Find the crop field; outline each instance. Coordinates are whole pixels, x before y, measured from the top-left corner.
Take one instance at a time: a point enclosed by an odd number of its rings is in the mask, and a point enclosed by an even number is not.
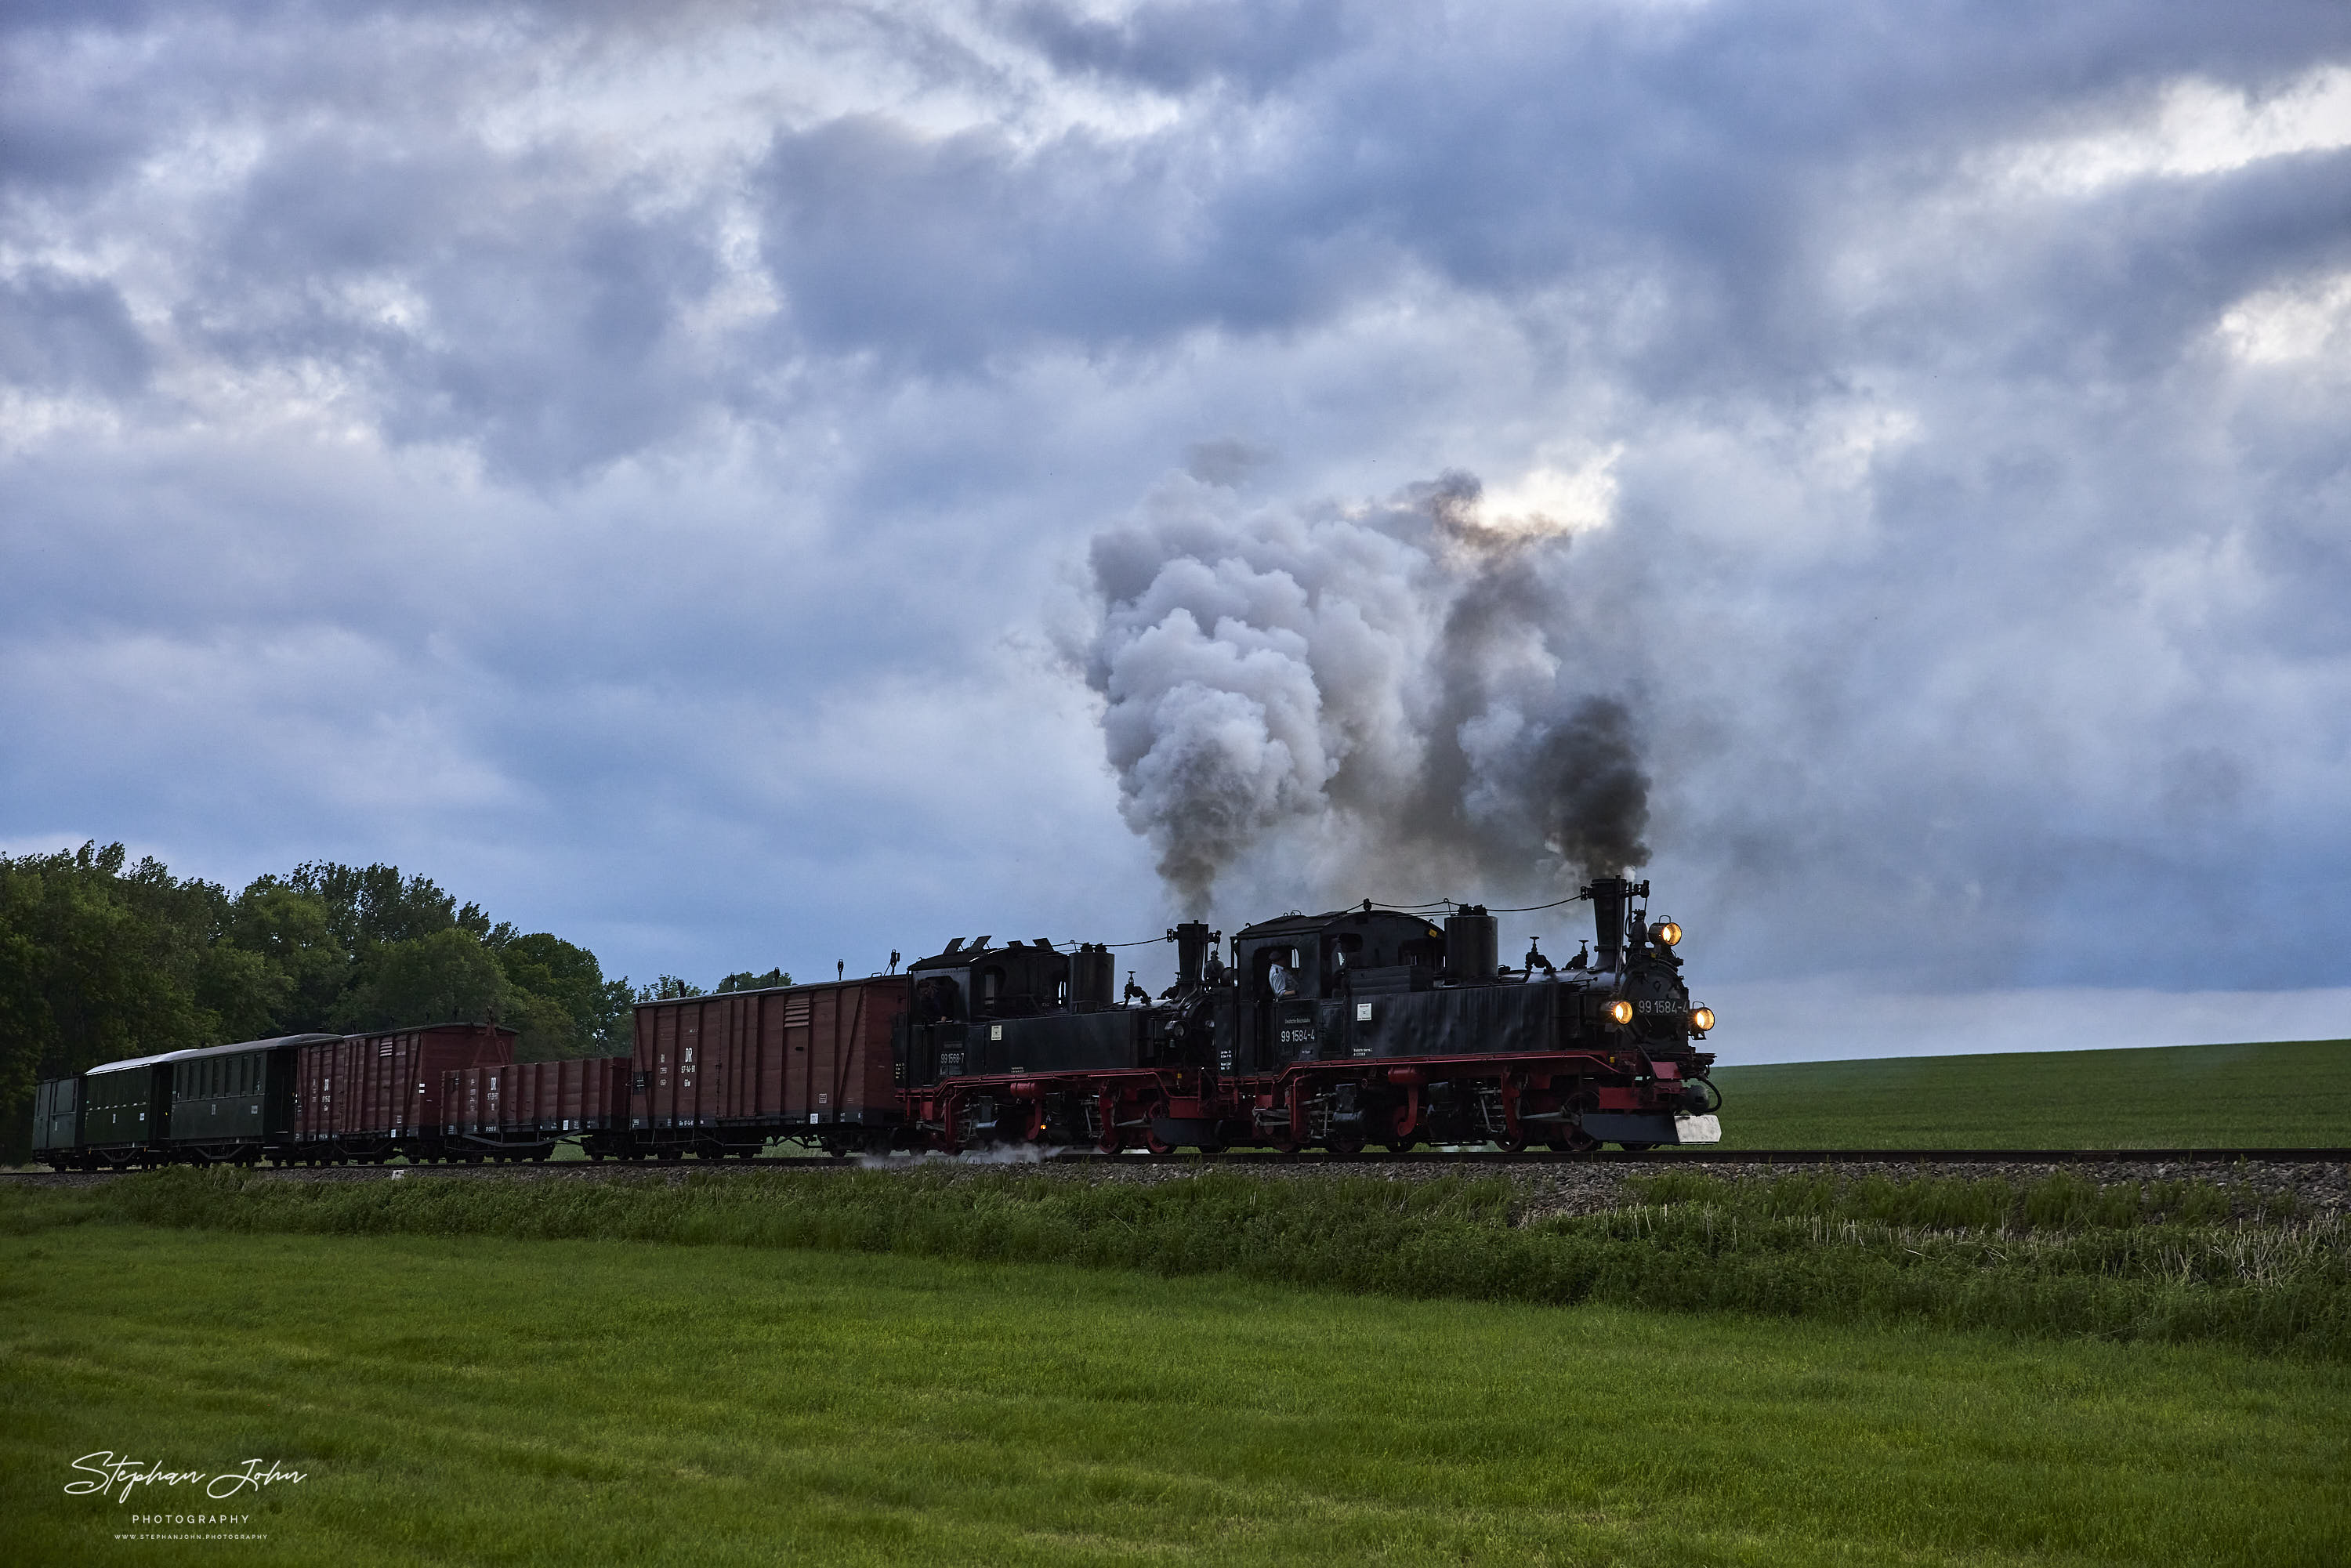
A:
[[[1718,1067],[1712,1077],[1726,1095],[1721,1115],[1725,1149],[2141,1148],[2351,1146],[2351,1040],[2236,1044],[2116,1051],[1929,1057]]]
[[[1707,1314],[1356,1297],[1226,1278],[714,1246],[411,1235],[248,1234],[98,1222],[57,1226],[20,1211],[0,1240],[7,1423],[0,1428],[0,1558],[12,1563],[2295,1563],[2341,1561],[2350,1549],[2351,1379],[2343,1367],[2213,1347],[2044,1341]],[[63,1495],[74,1458],[101,1451],[215,1474],[260,1457],[304,1477],[229,1502]],[[195,1508],[244,1518],[237,1542],[119,1542],[129,1519]]]

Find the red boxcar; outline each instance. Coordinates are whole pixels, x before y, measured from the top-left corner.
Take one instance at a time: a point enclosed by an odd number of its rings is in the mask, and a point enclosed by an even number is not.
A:
[[[509,1133],[526,1130],[565,1136],[626,1126],[632,1058],[625,1057],[566,1060],[518,1064],[507,1071],[502,1097],[500,1125]]]
[[[443,1141],[456,1155],[547,1151],[564,1139],[578,1138],[598,1157],[625,1147],[632,1060],[626,1056],[496,1065],[455,1071],[447,1075]]]
[[[868,1129],[895,1125],[902,1118],[893,1071],[893,1032],[905,1008],[909,983],[903,976],[642,1003],[635,1009],[634,1090],[631,1124],[640,1144],[699,1146],[747,1154],[774,1135],[822,1140],[824,1128],[848,1126]]]
[[[373,1159],[402,1154],[420,1158],[436,1157],[445,1115],[442,1099],[447,1076],[452,1071],[511,1061],[517,1031],[496,1025],[453,1023],[353,1036],[300,1048],[297,1057],[295,1137],[298,1151],[303,1157]]]

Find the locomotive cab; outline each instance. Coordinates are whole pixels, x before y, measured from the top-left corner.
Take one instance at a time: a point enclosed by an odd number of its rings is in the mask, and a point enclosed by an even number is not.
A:
[[[924,1084],[958,1077],[1132,1066],[1137,1057],[1136,1014],[1110,1004],[1109,987],[1114,972],[1108,950],[1091,944],[1062,953],[1047,939],[996,945],[986,936],[968,945],[957,937],[943,952],[907,966],[913,980],[904,1050],[907,1084]]]

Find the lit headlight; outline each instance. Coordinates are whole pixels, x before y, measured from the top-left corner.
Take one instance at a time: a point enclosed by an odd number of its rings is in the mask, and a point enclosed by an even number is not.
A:
[[[1631,1001],[1620,998],[1612,1002],[1606,1009],[1608,1019],[1619,1025],[1629,1025],[1635,1015],[1635,1009]]]
[[[1649,929],[1649,934],[1653,941],[1668,947],[1676,946],[1681,938],[1682,931],[1677,923],[1666,921],[1653,925]]]
[[[1690,1018],[1691,1027],[1701,1033],[1709,1030],[1715,1026],[1715,1016],[1711,1009],[1702,1006],[1693,1009]]]

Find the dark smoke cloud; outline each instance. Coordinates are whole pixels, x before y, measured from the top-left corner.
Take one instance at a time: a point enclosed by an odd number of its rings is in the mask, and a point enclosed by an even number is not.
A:
[[[1646,862],[1648,784],[1631,709],[1592,686],[1604,673],[1583,664],[1562,587],[1571,536],[1541,518],[1503,527],[1484,520],[1479,480],[1452,472],[1375,505],[1307,516],[1279,507],[1240,513],[1227,492],[1191,479],[1174,480],[1152,499],[1148,519],[1099,536],[1092,554],[1102,618],[1086,659],[1127,821],[1158,848],[1160,873],[1186,911],[1204,915],[1220,880],[1240,868],[1249,883],[1301,882],[1328,902],[1355,897],[1365,881],[1426,892],[1552,886]]]

